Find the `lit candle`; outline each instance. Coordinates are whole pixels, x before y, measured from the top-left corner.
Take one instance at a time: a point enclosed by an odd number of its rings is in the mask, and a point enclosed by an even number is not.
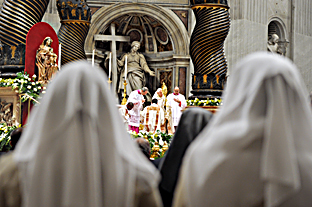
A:
[[[112,62],[111,57],[111,51],[110,53],[109,66],[109,81],[111,77],[111,60]]]
[[[92,55],[92,67],[94,67],[94,60],[95,50],[94,48]]]
[[[125,71],[125,81],[127,77],[127,54],[125,57],[125,67],[124,65]]]
[[[59,52],[58,63],[59,71],[61,68],[61,44],[59,44]]]

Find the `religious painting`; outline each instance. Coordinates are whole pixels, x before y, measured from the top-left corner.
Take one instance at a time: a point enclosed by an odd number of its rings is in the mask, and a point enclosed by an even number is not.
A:
[[[156,88],[160,88],[162,85],[162,83],[165,83],[166,87],[167,85],[168,94],[171,93],[172,93],[172,69],[158,69],[158,73],[159,77],[158,75],[159,79],[158,77],[159,82],[157,83],[158,87]]]
[[[17,93],[13,91],[12,91],[10,87],[0,87],[0,124],[5,123],[9,126],[11,126],[15,125],[15,126],[19,125],[20,119],[20,106],[19,97]]]

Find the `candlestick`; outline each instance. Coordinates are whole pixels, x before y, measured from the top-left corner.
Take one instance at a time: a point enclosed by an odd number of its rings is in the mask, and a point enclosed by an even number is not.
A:
[[[125,79],[123,84],[124,86],[124,92],[123,97],[124,97],[122,101],[121,105],[126,105],[127,102],[126,95],[127,97],[126,88],[127,83]]]
[[[59,44],[59,52],[58,63],[58,67],[60,71],[61,68],[61,44]]]
[[[112,55],[110,51],[109,67],[109,75],[108,76],[110,77],[108,77],[110,81],[111,75],[111,66],[112,62],[110,61],[112,61],[111,56]]]
[[[92,67],[94,67],[94,60],[95,50],[94,48],[92,55]]]
[[[127,74],[127,54],[125,57],[125,66],[124,64],[125,72],[125,80],[126,82]]]

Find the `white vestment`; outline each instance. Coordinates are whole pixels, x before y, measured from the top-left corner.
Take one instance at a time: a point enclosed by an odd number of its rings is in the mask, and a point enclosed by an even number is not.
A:
[[[56,76],[50,84],[39,105],[32,110],[28,124],[16,148],[14,157],[20,172],[23,189],[22,194],[23,207],[57,207],[73,206],[77,207],[130,206],[137,206],[144,201],[153,206],[159,206],[158,179],[158,173],[154,167],[139,150],[122,125],[122,120],[116,107],[113,95],[107,86],[107,78],[103,70],[81,61],[67,64]],[[153,194],[154,199],[146,199],[147,194]]]
[[[221,206],[234,207],[238,206],[295,207],[301,207],[312,206],[312,116],[307,93],[303,80],[293,63],[284,57],[263,52],[249,55],[237,64],[233,71],[224,94],[223,105],[213,119],[211,124],[202,131],[188,149],[184,158],[174,199],[174,206],[213,206],[217,207]]]
[[[133,109],[129,112],[130,116],[129,121],[129,125],[137,127],[141,126],[140,125],[140,113],[143,107],[143,103],[142,101],[144,98],[145,97],[141,94],[140,94],[139,90],[136,90],[131,92],[127,101],[127,103],[130,102],[132,102],[134,105]]]
[[[167,99],[167,103],[169,107],[171,114],[170,118],[172,119],[173,131],[175,126],[178,126],[182,113],[182,111],[186,106],[187,105],[186,102],[184,95],[180,94],[176,95],[173,93],[172,93],[168,95]],[[180,99],[181,103],[174,101],[174,98]]]
[[[153,104],[152,102],[151,106],[145,107],[144,111],[143,109],[144,125],[147,126],[148,126],[149,131],[154,132],[158,131],[157,130],[161,131],[161,125],[163,125],[165,120],[164,113],[163,109],[156,104]],[[156,126],[156,131],[155,129]]]

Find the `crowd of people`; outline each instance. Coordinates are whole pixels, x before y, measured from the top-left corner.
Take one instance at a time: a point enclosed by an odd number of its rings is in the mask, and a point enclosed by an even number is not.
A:
[[[186,109],[179,120],[173,120],[173,126],[178,122],[171,145],[163,158],[151,161],[149,157],[151,150],[147,141],[143,139],[132,140],[126,130],[130,125],[132,130],[137,130],[137,117],[141,110],[147,113],[155,110],[151,108],[142,109],[143,96],[147,91],[143,88],[132,93],[128,100],[128,104],[121,109],[125,117],[115,115],[119,113],[113,95],[105,83],[107,79],[103,71],[84,62],[67,64],[51,83],[40,104],[33,109],[29,121],[14,151],[0,157],[0,207],[15,206],[35,207],[76,206],[91,207],[114,206],[182,206],[199,207],[204,206],[223,207],[250,206],[307,207],[312,206],[312,116],[308,93],[296,66],[288,59],[278,55],[261,52],[249,55],[239,62],[233,69],[223,96],[223,105],[215,115],[201,108]],[[162,119],[155,120],[157,124],[149,125],[152,115],[148,115],[144,123],[152,130],[162,125]],[[152,100],[151,107],[157,108],[155,114],[160,115],[161,103]],[[175,92],[171,100],[180,108],[183,104]]]

